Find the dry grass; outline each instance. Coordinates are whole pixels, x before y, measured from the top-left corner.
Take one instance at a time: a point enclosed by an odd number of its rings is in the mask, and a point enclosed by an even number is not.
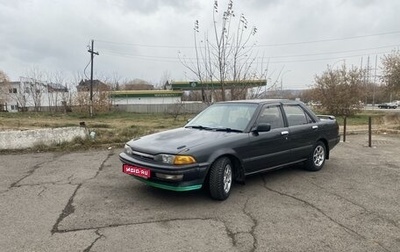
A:
[[[373,133],[378,133],[376,134],[385,133],[396,134],[400,134],[400,113],[396,112],[387,112],[389,113],[381,112],[368,112],[370,113],[365,113],[357,115],[351,118],[347,118],[347,132],[350,134],[358,134],[367,132],[369,128],[368,123],[370,116],[372,120],[371,128]],[[343,120],[339,120],[340,127],[343,127]]]
[[[124,143],[133,138],[152,133],[178,127],[185,125],[188,119],[193,117],[193,115],[180,115],[176,118],[174,115],[160,114],[141,114],[122,112],[113,112],[98,114],[91,117],[87,114],[75,113],[61,114],[63,113],[41,113],[26,112],[22,113],[0,113],[0,131],[15,130],[22,130],[44,128],[51,128],[77,126],[84,122],[89,131],[93,131],[97,134],[95,140],[87,139],[85,140],[77,139],[71,143],[65,143],[55,146],[38,146],[32,151],[49,151],[60,150],[64,151],[95,148],[106,146],[115,146],[122,147]],[[354,133],[365,132],[368,130],[368,118],[371,116],[373,120],[373,130],[377,132],[383,132],[400,133],[400,113],[369,112],[360,114],[353,117],[347,118],[347,126],[348,132],[354,131]],[[339,125],[343,128],[343,118],[338,118]]]
[[[0,131],[15,130],[23,130],[45,128],[54,128],[61,127],[80,126],[83,122],[89,132],[93,131],[97,134],[94,140],[90,139],[83,140],[79,139],[70,143],[65,143],[54,146],[36,146],[33,151],[64,150],[86,149],[107,146],[117,146],[121,147],[126,142],[133,138],[144,135],[168,129],[175,128],[185,125],[188,119],[193,117],[193,115],[181,115],[177,117],[165,114],[142,114],[119,112],[114,112],[98,114],[91,117],[86,114],[73,113],[65,114],[26,112],[28,113],[0,113]]]
[[[162,129],[179,126],[185,123],[191,116],[189,115],[183,115],[179,116],[175,119],[173,115],[160,114],[156,115],[116,112],[110,113],[99,114],[92,117],[84,114],[75,113],[71,114],[34,113],[0,113],[0,130],[22,130],[27,129],[50,128],[79,126],[81,122],[85,122],[85,125],[89,128],[97,128],[120,129],[135,127],[142,127],[158,129]]]

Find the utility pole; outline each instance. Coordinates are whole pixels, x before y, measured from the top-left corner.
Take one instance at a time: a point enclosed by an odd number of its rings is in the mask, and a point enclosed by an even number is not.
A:
[[[88,51],[91,55],[91,70],[90,87],[90,115],[92,118],[93,114],[93,64],[94,54],[99,55],[99,53],[98,52],[94,52],[94,40],[92,40],[91,43],[91,47]]]

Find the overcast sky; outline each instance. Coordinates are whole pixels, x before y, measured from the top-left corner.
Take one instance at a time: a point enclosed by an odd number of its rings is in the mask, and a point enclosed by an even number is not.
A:
[[[99,56],[95,56],[95,79],[116,76],[122,79],[132,79],[139,78],[157,84],[167,75],[171,80],[191,80],[195,77],[179,62],[178,53],[194,57],[193,25],[195,20],[199,20],[201,32],[211,30],[211,22],[214,0],[0,0],[0,68],[14,81],[27,74],[34,68],[47,73],[62,72],[66,79],[73,79],[78,73],[82,74],[90,59],[90,55],[87,51],[91,40],[95,41],[95,51],[99,52]],[[281,80],[285,88],[306,88],[312,84],[315,76],[320,74],[330,65],[335,68],[343,64],[359,66],[368,64],[374,69],[376,58],[380,59],[384,55],[400,47],[400,0],[236,0],[233,5],[238,17],[242,12],[246,17],[250,26],[257,26],[257,33],[254,38],[256,54],[265,62],[269,62],[269,77],[272,81]],[[227,1],[219,1],[221,13],[226,7]],[[90,68],[86,68],[86,75],[90,77]]]

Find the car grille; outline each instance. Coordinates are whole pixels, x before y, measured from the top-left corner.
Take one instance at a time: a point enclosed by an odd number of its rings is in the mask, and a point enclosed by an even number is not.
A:
[[[149,154],[136,151],[133,150],[132,152],[132,156],[138,159],[143,160],[150,161],[148,160],[154,161],[154,155]]]

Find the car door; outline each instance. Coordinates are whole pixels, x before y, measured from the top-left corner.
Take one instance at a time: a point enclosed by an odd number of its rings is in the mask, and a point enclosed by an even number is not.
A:
[[[288,135],[291,150],[290,159],[291,162],[303,159],[308,157],[311,152],[313,147],[317,140],[319,135],[319,127],[317,123],[308,114],[300,105],[296,104],[284,104],[283,107],[287,120],[289,134]]]
[[[284,122],[280,104],[274,105],[265,105],[261,110],[255,123],[255,125],[262,123],[267,123],[271,125],[271,130],[267,132],[251,132],[249,136],[249,145],[243,150],[243,163],[246,175],[271,168],[275,167],[283,162],[290,151],[287,147],[287,143],[288,129],[284,126]]]

